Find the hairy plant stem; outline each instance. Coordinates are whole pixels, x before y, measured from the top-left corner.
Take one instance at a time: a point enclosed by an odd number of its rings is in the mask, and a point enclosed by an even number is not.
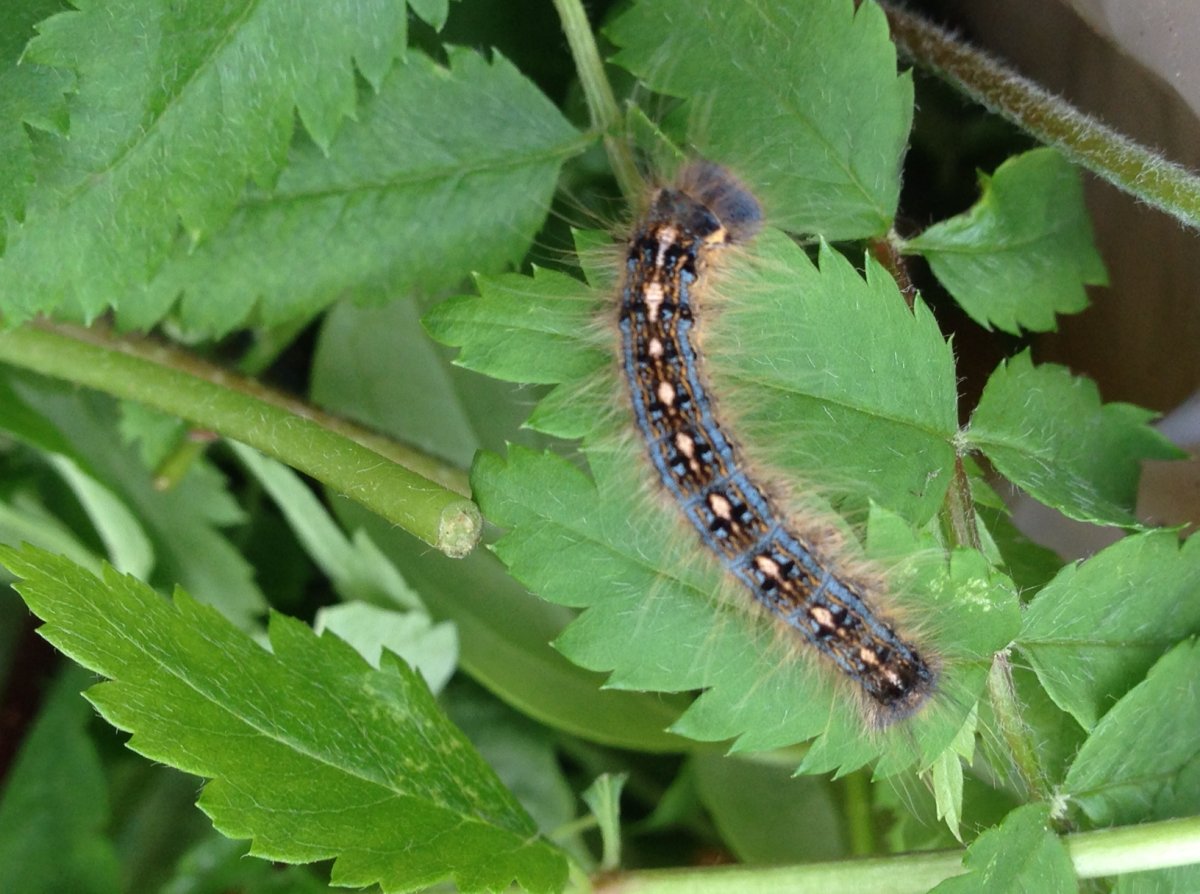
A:
[[[615,873],[594,880],[592,889],[600,894],[742,894],[748,891],[764,894],[856,894],[866,891],[886,891],[890,894],[923,894],[945,879],[962,873],[963,850],[942,850],[868,859],[778,867],[727,866]],[[1061,836],[1079,879],[1088,879],[1200,863],[1200,816]]]
[[[602,135],[607,155],[622,193],[627,201],[636,198],[642,192],[642,181],[628,143],[621,134],[621,112],[604,70],[592,29],[580,0],[553,0],[574,60],[578,76],[587,104],[593,128]]]
[[[877,237],[870,240],[869,247],[873,257],[891,274],[910,310],[913,308],[917,290],[909,274],[905,260],[899,246],[899,237],[893,229],[884,237]]]
[[[1023,783],[1034,800],[1052,802],[1053,790],[1037,755],[1030,729],[1023,719],[1021,711],[1021,704],[1017,695],[1007,652],[1000,652],[994,657],[988,678],[988,688],[991,706],[1010,755]]]
[[[929,69],[993,112],[1003,116],[1120,189],[1169,214],[1189,226],[1200,229],[1200,177],[1094,119],[941,28],[887,0],[880,0],[899,49],[917,64]]]
[[[948,488],[943,506],[943,517],[947,520],[948,532],[952,545],[969,547],[977,550],[982,548],[974,506],[969,476],[966,471],[961,455],[956,454],[952,479]]]
[[[464,474],[416,450],[394,442],[174,348],[145,339],[117,337],[100,327],[84,328],[68,324],[37,322],[0,332],[0,361],[92,388],[178,416],[199,427],[252,446],[334,488],[450,556],[466,556],[477,542],[483,525],[478,508],[466,496],[467,486]]]

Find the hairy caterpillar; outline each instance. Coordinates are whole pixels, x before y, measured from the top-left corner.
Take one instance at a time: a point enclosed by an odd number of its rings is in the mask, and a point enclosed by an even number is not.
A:
[[[708,269],[717,255],[728,246],[750,241],[762,223],[759,202],[723,167],[702,161],[685,169],[674,186],[659,189],[630,239],[620,300],[621,363],[632,401],[635,421],[662,484],[723,567],[752,593],[761,605],[796,631],[860,688],[881,724],[906,716],[919,707],[932,692],[937,680],[937,666],[876,613],[875,594],[840,568],[836,554],[801,535],[764,489],[749,477],[740,449],[714,413],[694,335]]]

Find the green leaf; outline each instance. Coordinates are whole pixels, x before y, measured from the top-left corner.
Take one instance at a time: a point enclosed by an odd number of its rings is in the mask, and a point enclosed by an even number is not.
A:
[[[515,880],[531,891],[555,891],[566,879],[562,855],[536,836],[534,824],[456,728],[441,713],[419,676],[395,660],[374,671],[353,649],[332,636],[318,638],[304,625],[280,615],[271,617],[269,653],[214,612],[178,591],[172,604],[138,582],[106,568],[101,580],[57,557],[29,548],[19,552],[3,547],[0,559],[24,581],[17,587],[32,610],[46,621],[40,633],[72,658],[110,679],[89,691],[89,698],[110,723],[133,733],[129,746],[150,758],[211,779],[198,803],[224,835],[253,838],[251,853],[287,863],[335,858],[332,883],[345,886],[381,885],[387,891],[410,891],[450,878],[464,891],[495,890]]]
[[[83,544],[77,534],[58,518],[32,492],[17,493],[10,501],[0,500],[0,542],[15,546],[26,542],[69,558],[74,562],[94,572],[99,571],[101,559]]]
[[[153,547],[137,518],[113,492],[87,474],[70,458],[60,455],[49,455],[47,460],[73,492],[91,521],[104,544],[110,560],[116,569],[144,580],[148,577],[154,563]]]
[[[815,777],[797,777],[789,763],[761,762],[705,753],[694,758],[695,782],[704,806],[719,830],[722,840],[742,862],[772,865],[830,860],[846,854],[844,820],[835,801],[838,791],[830,781]],[[798,814],[804,817],[803,824],[793,821]]]
[[[1200,811],[1200,743],[1190,732],[1200,728],[1200,701],[1195,696],[1200,687],[1200,643],[1195,638],[1177,645],[1153,666],[1145,680],[1126,694],[1099,722],[1079,752],[1065,778],[1065,794],[1078,804],[1096,825],[1104,826],[1189,815]]]
[[[1136,526],[1133,509],[1142,459],[1178,459],[1182,453],[1147,425],[1154,413],[1126,403],[1101,404],[1096,384],[1052,363],[1034,366],[1027,350],[993,371],[965,434],[968,444],[984,452],[1000,473],[1040,501],[1077,520],[1110,525]]]
[[[1156,532],[1126,537],[1083,563],[1064,567],[1027,607],[1018,644],[1056,704],[1073,715],[1084,728],[1091,730],[1112,704],[1143,678],[1147,670],[1173,645],[1187,635],[1200,633],[1200,601],[1194,597],[1200,590],[1200,541],[1190,539],[1180,546],[1175,532]]]
[[[0,308],[11,322],[66,303],[89,318],[144,283],[163,258],[180,222],[194,241],[226,220],[248,180],[269,184],[285,158],[296,112],[317,143],[328,147],[342,118],[355,114],[357,103],[353,61],[377,88],[394,57],[404,52],[407,9],[397,0],[339,0],[301,7],[284,1],[181,4],[165,0],[78,0],[78,9],[43,22],[25,57],[30,61],[78,73],[79,88],[70,105],[70,137],[47,141],[37,189],[29,192],[27,219],[10,229],[8,250],[0,267]]]
[[[312,395],[316,403],[422,449],[459,468],[467,469],[478,445],[499,447],[518,430],[533,400],[530,389],[520,389],[452,367],[446,351],[431,343],[422,329],[419,303],[402,299],[382,307],[362,307],[343,302],[333,308],[323,321],[313,364]]]
[[[1062,779],[1086,737],[1087,733],[1073,717],[1056,705],[1032,669],[1021,664],[1013,664],[1011,670],[1022,721],[1029,727],[1035,753],[1046,778],[1056,782]],[[994,766],[1009,766],[1010,758],[995,753],[995,749],[983,749],[982,753],[990,758],[995,754]]]
[[[20,58],[27,43],[34,35],[34,24],[66,8],[62,0],[8,0],[5,5],[4,27],[0,29],[0,253],[4,250],[6,225],[9,219],[20,220],[24,214],[26,198],[35,181],[35,159],[26,126],[61,133],[67,130],[67,107],[64,94],[72,88],[74,81],[72,73],[42,66]]]
[[[1055,329],[1055,313],[1076,313],[1088,305],[1084,286],[1108,284],[1103,263],[1095,247],[1078,171],[1053,148],[1039,148],[1008,159],[989,177],[981,176],[981,198],[971,210],[935,225],[904,245],[904,251],[924,254],[936,276],[972,318],[984,326],[1019,334],[1021,329],[1044,331]]]
[[[90,675],[71,667],[57,679],[36,721],[24,741],[0,791],[0,889],[27,894],[54,894],[64,891],[92,894],[120,891],[120,867],[112,844],[100,834],[109,819],[107,782],[97,752],[85,729],[91,713],[78,692],[88,684]]]
[[[225,894],[230,891],[242,894],[330,894],[330,888],[319,880],[305,867],[282,867],[247,855],[246,843],[211,835],[189,850],[179,862],[171,879],[159,889],[160,894]]]
[[[435,694],[442,690],[455,669],[457,654],[457,639],[453,624],[447,623],[434,625],[423,612],[397,612],[358,601],[319,609],[314,622],[314,629],[319,635],[327,629],[351,645],[374,667],[379,667],[383,649],[397,655],[421,675]]]
[[[449,0],[408,0],[408,6],[413,12],[439,32],[445,24],[449,13]]]
[[[980,491],[980,480],[972,478],[972,493],[976,498],[975,506],[976,518],[986,529],[986,533],[995,545],[1002,560],[1003,567],[1023,594],[1034,591],[1045,585],[1062,568],[1062,560],[1054,551],[1035,542],[1015,525],[1007,509],[1002,505],[981,505],[978,498]]]
[[[891,277],[878,265],[868,260],[865,280],[841,254],[822,244],[816,267],[800,249],[780,234],[768,231],[757,239],[744,263],[731,266],[726,279],[730,293],[705,323],[704,346],[715,395],[725,397],[737,422],[735,430],[752,462],[759,459],[800,481],[818,486],[823,496],[837,500],[852,496],[860,510],[868,498],[922,525],[939,509],[953,471],[957,415],[956,377],[952,353],[927,307],[918,301],[910,312]]]
[[[582,794],[582,798],[595,818],[601,834],[603,855],[599,867],[601,872],[613,871],[621,865],[620,794],[628,778],[628,774],[611,774],[605,773],[596,778],[593,782]]]
[[[902,159],[911,123],[913,100],[911,76],[896,73],[896,56],[883,12],[870,1],[855,10],[851,0],[820,0],[784,5],[766,0],[731,3],[720,0],[669,0],[635,4],[606,30],[609,37],[622,48],[613,60],[637,74],[653,90],[689,99],[690,129],[683,141],[714,160],[734,163],[765,204],[772,224],[786,230],[819,233],[831,240],[857,238],[886,232],[896,212]]]
[[[424,315],[422,322],[432,337],[445,344],[462,348],[455,361],[460,366],[508,381],[548,384],[574,380],[605,366],[611,357],[597,346],[588,345],[584,330],[593,322],[597,309],[595,296],[578,280],[556,271],[535,268],[533,277],[515,274],[477,278],[479,296],[467,295],[444,301]]]
[[[474,271],[497,271],[513,265],[524,256],[547,213],[563,159],[581,150],[587,142],[528,79],[497,53],[491,62],[473,50],[451,49],[446,69],[417,51],[388,74],[377,95],[364,100],[357,119],[343,128],[325,152],[310,143],[298,143],[271,189],[250,189],[226,226],[198,247],[180,244],[143,293],[121,304],[121,322],[144,327],[154,324],[182,294],[179,314],[187,328],[208,333],[223,333],[243,322],[252,311],[268,326],[310,316],[345,294],[367,301],[417,291],[430,295],[459,283]]]
[[[487,762],[535,820],[540,830],[562,846],[564,836],[562,827],[575,820],[577,798],[558,759],[557,748],[560,738],[555,731],[516,712],[486,691],[459,675],[449,685],[439,700],[452,720],[476,746]],[[576,833],[569,836],[574,852],[586,854]]]
[[[493,548],[515,576],[548,600],[587,609],[557,640],[557,648],[583,667],[611,671],[608,686],[627,689],[677,691],[708,688],[673,729],[698,740],[720,741],[737,736],[736,750],[765,750],[821,736],[804,759],[805,772],[854,768],[882,754],[877,770],[882,776],[918,762],[925,766],[951,742],[982,685],[991,654],[1012,638],[1019,623],[1014,596],[1002,580],[989,580],[987,566],[977,554],[957,554],[948,568],[940,555],[921,548],[897,519],[877,513],[873,538],[896,571],[893,582],[901,592],[919,594],[920,610],[940,619],[947,630],[936,645],[956,658],[940,682],[947,701],[876,737],[863,737],[863,719],[832,682],[830,668],[797,659],[772,625],[756,622],[741,591],[731,594],[729,601],[713,601],[725,584],[714,563],[679,556],[666,533],[677,523],[673,508],[639,502],[641,467],[627,452],[588,454],[595,483],[564,459],[513,447],[506,462],[488,453],[478,457],[471,480],[486,516],[510,530]]]
[[[973,713],[962,726],[951,745],[941,753],[930,768],[930,781],[935,799],[935,807],[938,819],[944,822],[957,841],[962,842],[960,823],[963,814],[964,780],[962,760],[971,761],[975,751],[975,739],[977,718]]]
[[[951,878],[936,886],[930,894],[1023,894],[1034,890],[1042,894],[1075,894],[1078,887],[1071,861],[1064,845],[1046,826],[1049,816],[1049,807],[1041,804],[1029,804],[1013,810],[999,826],[982,834],[968,849],[964,859],[966,874]]]
[[[127,443],[136,444],[143,463],[148,468],[161,472],[160,465],[177,450],[188,436],[188,425],[178,417],[170,415],[137,402],[128,400],[120,402],[120,416],[119,427],[122,439]]]

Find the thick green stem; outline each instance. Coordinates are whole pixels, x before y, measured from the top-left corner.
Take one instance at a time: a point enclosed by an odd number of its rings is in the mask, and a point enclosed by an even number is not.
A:
[[[478,541],[482,522],[477,506],[462,496],[466,489],[461,474],[414,450],[403,447],[220,368],[215,367],[176,349],[142,339],[116,338],[103,331],[61,324],[33,323],[0,333],[0,360],[144,404],[182,418],[195,425],[259,449],[341,492],[450,556],[466,556]]]
[[[886,0],[881,0],[898,47],[918,64],[928,68],[971,97],[1047,143],[1060,149],[1066,156],[1143,201],[1171,215],[1191,227],[1200,229],[1200,177],[1092,118],[944,30]]]
[[[890,894],[923,894],[945,879],[962,873],[963,850],[914,853],[892,857],[779,867],[728,866],[618,873],[595,880],[594,891],[614,894],[775,894],[858,894],[865,891],[886,891]],[[1062,836],[1078,877],[1083,879],[1200,863],[1200,816],[1183,819]]]
[[[874,820],[871,808],[871,796],[870,775],[865,769],[849,774],[843,781],[845,793],[844,806],[848,836],[849,853],[856,857],[864,857],[875,853],[877,849],[875,837]]]
[[[237,364],[238,371],[248,377],[258,377],[270,367],[281,354],[313,320],[313,316],[309,315],[274,328],[261,331],[250,348]],[[155,471],[155,487],[160,490],[170,490],[181,481],[191,467],[205,452],[205,441],[185,436],[163,459]]]
[[[607,155],[622,193],[628,201],[636,197],[642,192],[642,181],[628,143],[620,133],[621,112],[603,66],[591,28],[580,0],[554,0],[586,100],[593,128],[602,135]]]

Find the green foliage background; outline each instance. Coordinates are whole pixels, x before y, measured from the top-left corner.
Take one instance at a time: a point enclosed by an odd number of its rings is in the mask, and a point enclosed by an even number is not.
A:
[[[1133,406],[1103,403],[1093,384],[1017,350],[991,374],[977,407],[960,407],[954,351],[931,305],[955,302],[985,330],[1042,331],[1086,304],[1085,286],[1105,282],[1074,168],[1048,147],[1020,153],[983,178],[973,208],[909,235],[895,231],[915,94],[875,3],[661,0],[627,3],[598,22],[628,111],[602,135],[580,110],[599,106],[571,2],[557,4],[577,56],[524,47],[516,37],[546,28],[544,46],[564,44],[549,6],[517,15],[473,0],[211,3],[12,0],[0,45],[0,558],[14,589],[0,593],[0,700],[19,707],[17,733],[0,748],[0,889],[106,891],[324,890],[329,885],[408,891],[451,880],[462,891],[587,889],[589,873],[667,866],[663,884],[717,891],[720,879],[685,867],[712,849],[753,866],[796,863],[788,883],[838,890],[814,863],[967,843],[926,885],[913,863],[881,870],[915,890],[967,891],[1076,890],[1075,868],[1059,833],[1200,815],[1196,711],[1196,549],[1133,518],[1139,462],[1178,454]],[[610,335],[612,237],[562,222],[612,210],[609,166],[631,151],[669,167],[694,154],[730,165],[764,202],[769,227],[721,273],[721,309],[703,324],[715,393],[728,395],[746,451],[843,529],[848,548],[876,560],[946,666],[935,706],[874,735],[828,669],[784,654],[777,630],[744,609],[650,490],[623,421]],[[1127,527],[1129,537],[1076,567],[1022,543],[993,494],[983,464],[1070,518]],[[467,486],[490,524],[489,547],[453,560],[429,547],[426,496],[449,505]],[[285,383],[359,430],[197,364],[195,354]],[[880,256],[925,258],[935,301],[907,301]],[[1117,890],[1192,890],[1200,879],[1187,867],[1092,883]],[[370,449],[328,457],[288,434],[301,420]],[[190,354],[115,339],[112,330],[153,330]],[[384,477],[396,459],[424,478],[386,478],[374,503],[353,482]],[[259,443],[275,460],[235,441],[196,444],[197,427]],[[194,390],[158,390],[166,369],[201,382]],[[38,646],[26,605],[47,641],[105,683]],[[319,493],[277,459],[315,475]]]

